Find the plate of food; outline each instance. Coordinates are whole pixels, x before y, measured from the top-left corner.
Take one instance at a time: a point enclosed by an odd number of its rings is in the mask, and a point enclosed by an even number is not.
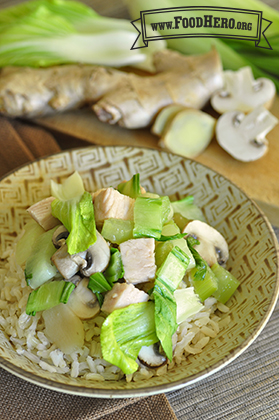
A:
[[[1,250],[0,285],[0,366],[15,375],[40,386],[65,393],[104,398],[118,398],[150,395],[175,390],[194,383],[221,369],[240,355],[258,336],[268,321],[275,306],[279,290],[278,267],[278,246],[271,225],[257,206],[242,190],[218,173],[195,161],[174,154],[151,149],[116,146],[106,147],[94,146],[62,152],[26,165],[3,178],[0,183],[0,206],[2,216],[0,226]]]

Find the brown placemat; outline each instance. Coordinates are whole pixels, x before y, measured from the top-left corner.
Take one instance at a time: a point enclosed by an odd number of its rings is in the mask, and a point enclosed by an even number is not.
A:
[[[176,417],[167,399],[164,394],[144,398],[110,399],[99,399],[65,394],[42,388],[16,377],[0,368],[0,420],[35,420],[39,419],[46,420],[70,420],[74,419],[83,420],[101,419],[106,420],[137,420],[141,419],[150,420],[175,420]],[[17,120],[11,120],[0,116],[0,177],[20,166],[39,158],[59,152],[61,148],[52,135],[43,129]]]

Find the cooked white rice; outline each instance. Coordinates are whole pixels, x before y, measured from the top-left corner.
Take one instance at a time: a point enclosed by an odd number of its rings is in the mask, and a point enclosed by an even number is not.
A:
[[[219,303],[213,298],[208,298],[204,303],[203,309],[193,317],[180,324],[176,333],[173,337],[174,356],[172,361],[158,368],[148,368],[140,364],[137,372],[131,375],[126,375],[117,367],[110,364],[102,358],[100,339],[101,326],[106,316],[101,313],[93,319],[83,321],[85,336],[84,346],[74,353],[64,354],[55,344],[51,343],[45,334],[45,328],[43,319],[40,312],[31,317],[24,312],[31,288],[26,285],[23,269],[15,263],[15,249],[9,249],[2,257],[6,262],[5,267],[0,270],[0,327],[6,334],[18,354],[27,358],[34,363],[40,366],[42,370],[65,375],[69,375],[74,378],[83,377],[87,380],[97,381],[126,379],[127,382],[147,379],[153,376],[159,376],[165,374],[167,370],[181,363],[188,355],[201,353],[210,340],[216,336],[222,328],[230,323],[230,315],[221,318],[217,315],[218,311],[225,313],[229,311],[228,307]]]

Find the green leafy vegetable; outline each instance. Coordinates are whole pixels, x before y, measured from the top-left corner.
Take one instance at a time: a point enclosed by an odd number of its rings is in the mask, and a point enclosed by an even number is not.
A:
[[[24,234],[19,240],[16,245],[16,260],[17,264],[21,265],[25,263],[30,256],[35,243],[39,236],[45,232],[43,228],[34,220],[32,218],[24,227]]]
[[[206,263],[197,251],[195,250],[194,245],[200,244],[198,240],[190,236],[188,236],[186,240],[189,248],[195,260],[196,264],[194,279],[199,281],[205,279],[206,274],[208,267],[207,263]]]
[[[57,0],[35,0],[11,7],[0,12],[0,67],[14,65],[39,67],[70,63],[83,63],[104,65],[117,67],[127,65],[134,65],[153,70],[151,57],[153,52],[166,46],[165,41],[160,41],[146,49],[130,50],[137,38],[137,34],[129,20],[101,17],[89,7],[77,1]],[[138,40],[136,45],[141,46]]]
[[[76,170],[71,176],[67,177],[65,181],[61,184],[57,183],[52,180],[51,181],[51,195],[61,201],[65,201],[81,197],[85,191],[82,179],[78,172]]]
[[[132,304],[127,307],[113,311],[106,319],[102,325],[100,338],[103,358],[107,361],[117,366],[126,374],[132,374],[138,369],[138,365],[136,361],[139,352],[142,346],[150,346],[158,341],[155,330],[154,303],[150,301],[142,303]]]
[[[70,296],[75,287],[73,283],[60,280],[58,281],[54,281],[41,285],[38,289],[31,292],[28,298],[26,309],[26,313],[29,315],[35,315],[37,312],[49,309],[56,306],[60,303],[67,303]]]
[[[87,192],[84,192],[80,199],[76,198],[66,201],[62,201],[55,199],[52,203],[52,213],[54,217],[58,218],[69,232],[69,236],[66,240],[69,254],[75,254],[86,250],[97,241],[94,213],[94,209],[91,194]]]
[[[174,297],[176,302],[177,308],[177,323],[179,324],[200,311],[204,307],[201,303],[197,294],[195,294],[193,286],[181,289],[177,289],[174,293]]]
[[[133,229],[134,225],[133,221],[129,220],[116,219],[112,218],[110,219],[106,219],[104,222],[101,233],[104,238],[114,244],[121,244],[121,243],[133,238]]]
[[[89,282],[87,287],[94,293],[95,293],[97,298],[100,305],[101,306],[103,302],[104,298],[102,294],[104,292],[110,291],[112,288],[111,284],[110,284],[106,278],[103,273],[99,272],[92,274],[89,279]]]
[[[118,249],[114,248],[110,249],[111,256],[109,264],[104,273],[104,276],[109,284],[112,286],[116,281],[124,276],[124,270],[122,261],[121,256],[121,254]]]
[[[167,356],[172,361],[172,336],[177,328],[177,308],[176,301],[174,297],[174,292],[184,276],[190,260],[188,256],[179,248],[175,246],[168,255],[164,262],[157,271],[153,294],[155,305],[155,317],[156,333]]]
[[[224,304],[227,302],[234,293],[240,284],[240,282],[228,271],[217,263],[215,263],[211,268],[212,271],[217,278],[218,280],[218,288],[213,294],[214,297],[219,301]]]
[[[56,252],[56,248],[54,246],[52,242],[52,238],[53,234],[57,227],[41,234],[36,240],[33,247],[31,252],[26,262],[25,271],[25,278],[27,283],[31,288],[35,289],[40,286],[47,281],[54,277],[57,272],[56,267],[52,264],[51,259],[52,255]]]
[[[160,278],[157,278],[155,284],[153,292],[155,307],[155,315],[156,333],[166,354],[170,361],[172,361],[172,336],[177,329],[178,325],[176,321],[177,317],[177,306],[176,301],[174,297],[173,291],[162,282]]]
[[[137,197],[135,201],[134,212],[134,225],[133,234],[134,238],[151,237],[156,239],[160,238],[163,225],[163,216],[162,198]]]
[[[199,220],[205,222],[205,218],[201,210],[198,206],[194,204],[194,197],[192,196],[188,196],[178,201],[171,202],[172,210],[173,208],[173,213],[178,213],[184,218],[188,221],[189,220]]]
[[[189,278],[191,283],[194,288],[195,292],[199,297],[202,302],[206,299],[211,296],[217,291],[218,287],[218,280],[214,273],[212,271],[208,265],[207,268],[206,272],[201,281],[201,279],[200,275],[196,276],[196,275],[198,268],[194,268],[190,271]]]
[[[139,174],[135,174],[129,181],[125,182],[125,181],[120,183],[117,188],[117,189],[119,192],[132,198],[136,198],[137,197],[141,194],[140,185],[140,176]]]

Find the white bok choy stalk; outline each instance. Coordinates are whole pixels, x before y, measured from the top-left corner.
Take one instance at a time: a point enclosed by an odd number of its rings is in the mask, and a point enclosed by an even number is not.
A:
[[[102,17],[95,12],[89,7],[76,1],[58,0],[34,0],[0,11],[0,67],[13,65],[18,66],[44,67],[69,63],[75,63],[92,64],[119,67],[127,65],[137,65],[147,70],[153,71],[151,58],[153,51],[164,48],[167,44],[163,40],[155,43],[146,49],[130,49],[136,40],[138,35],[134,28],[128,20]]]

